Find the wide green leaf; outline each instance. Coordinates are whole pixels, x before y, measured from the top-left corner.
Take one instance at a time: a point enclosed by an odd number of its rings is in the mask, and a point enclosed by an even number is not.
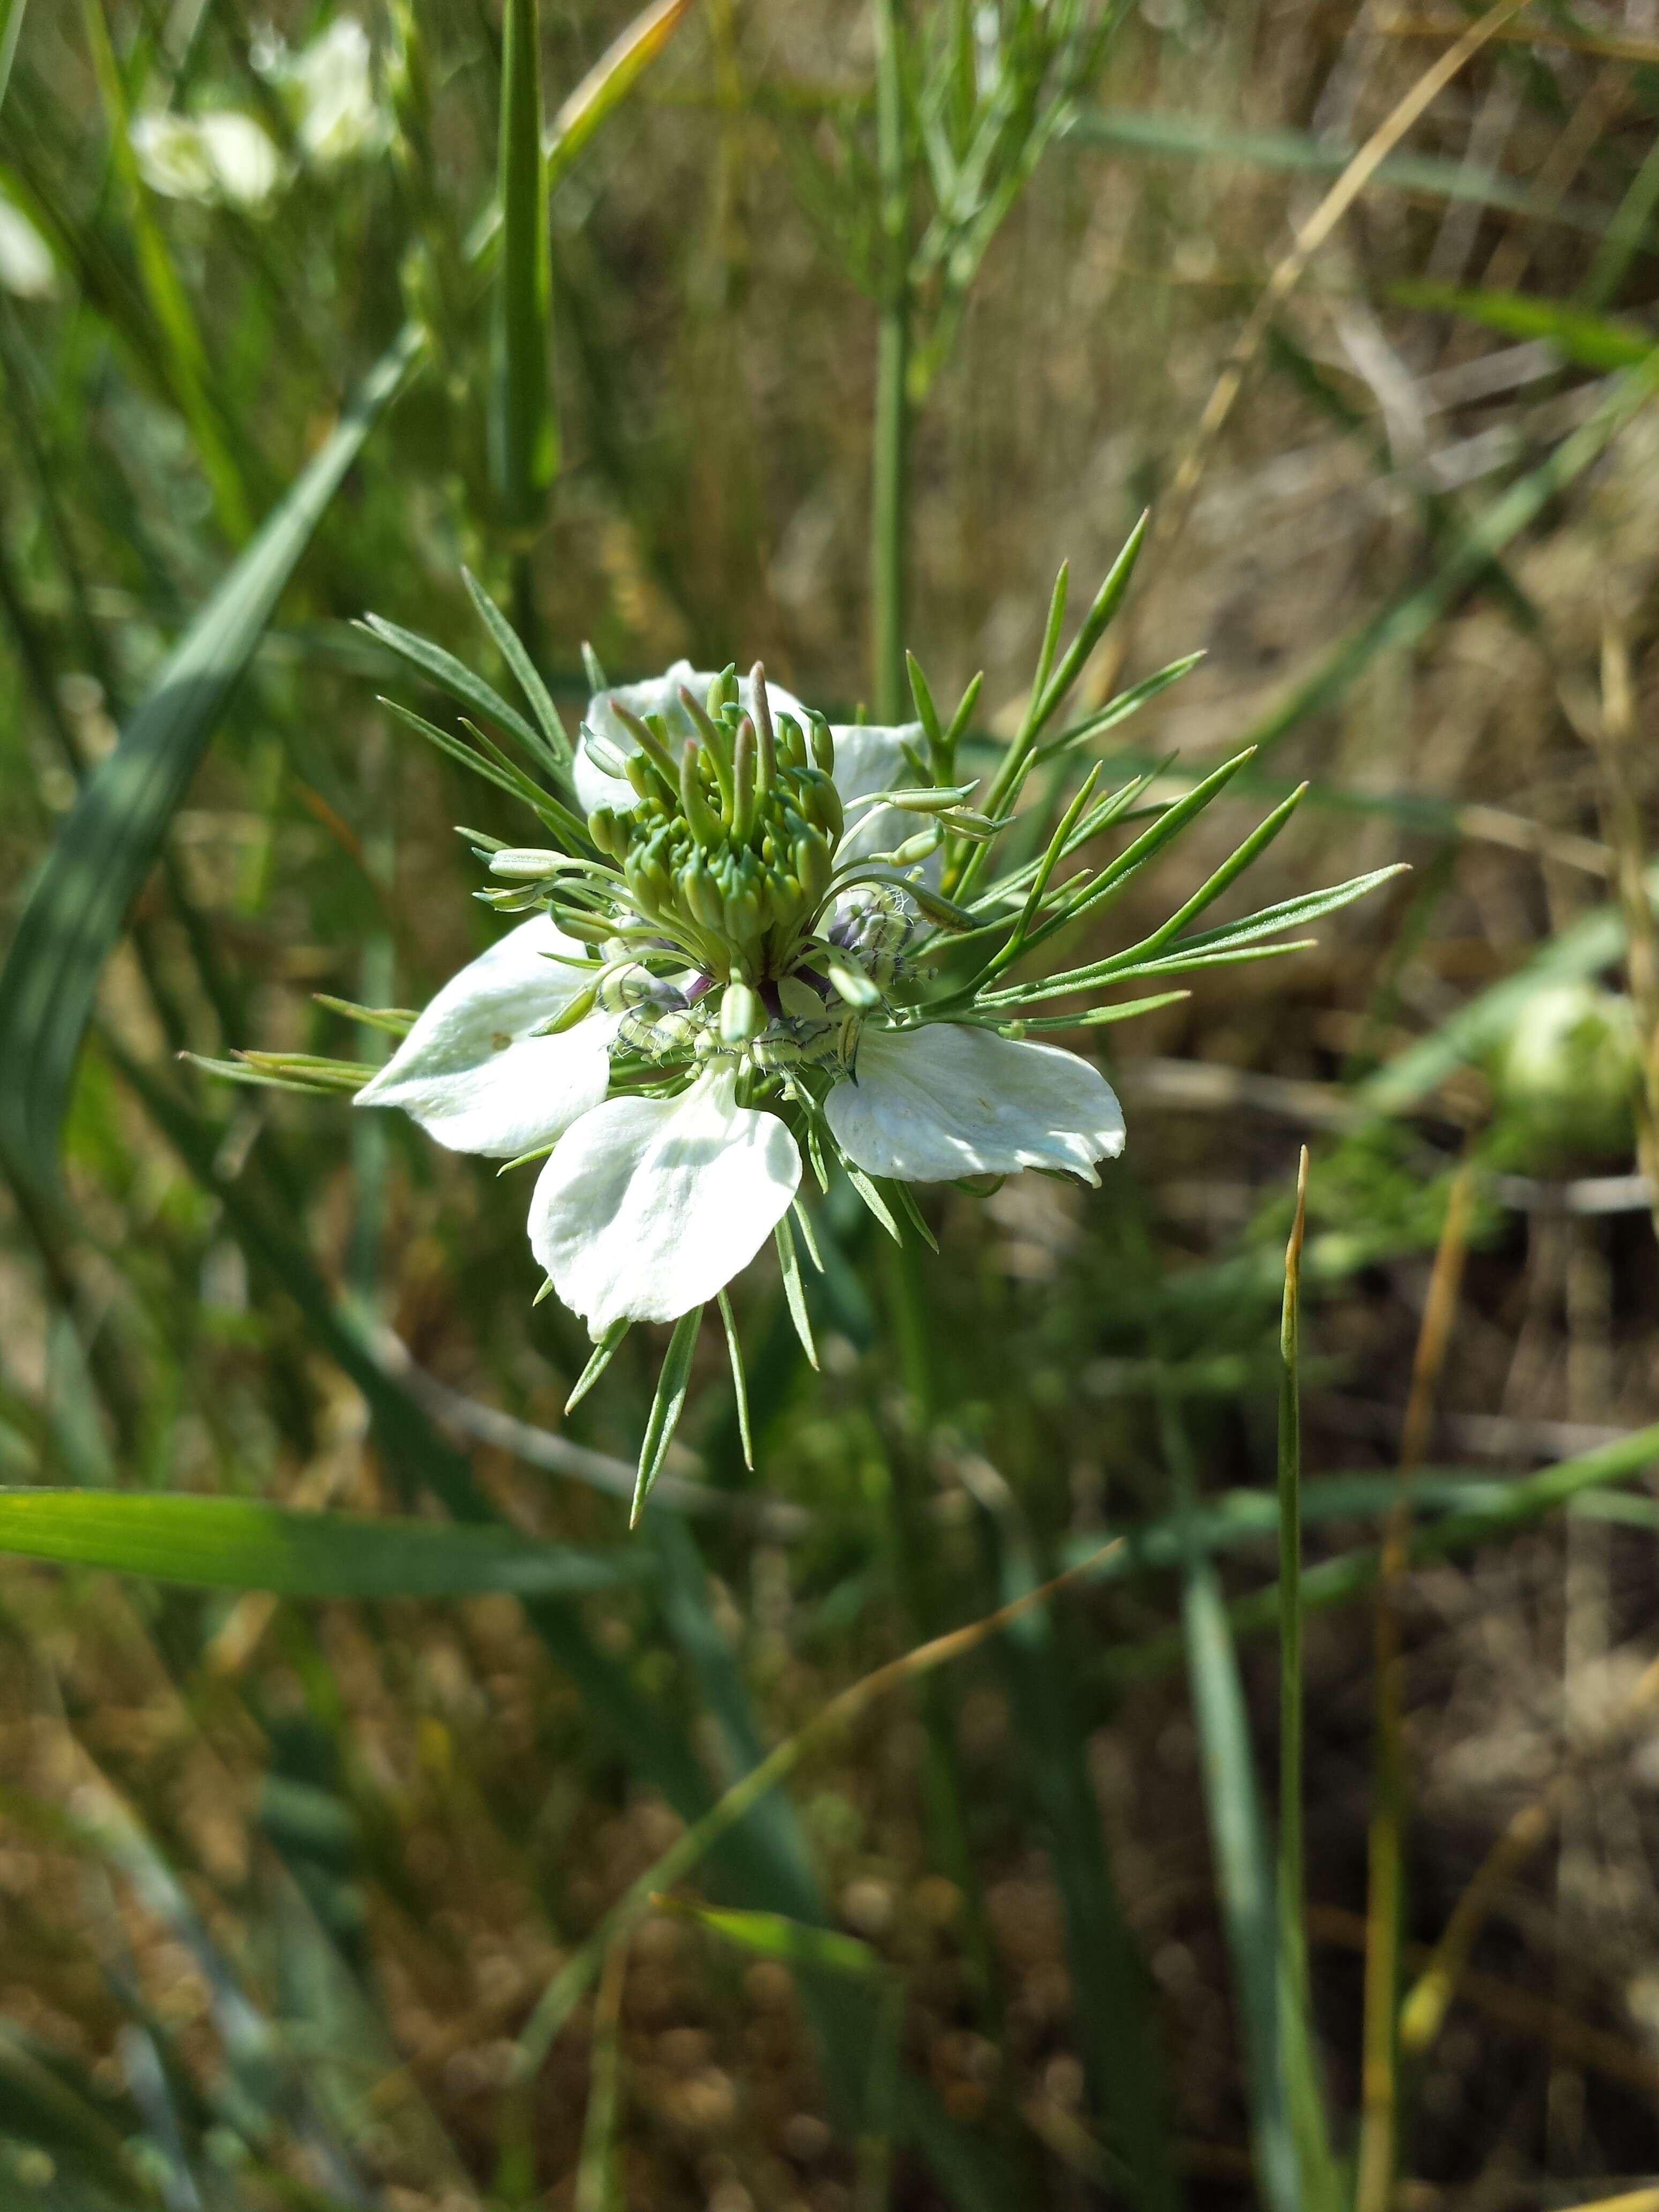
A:
[[[377,362],[331,435],[185,631],[113,750],[88,779],[31,893],[0,979],[0,1062],[13,1073],[0,1091],[0,1152],[12,1172],[46,1191],[56,1186],[58,1144],[80,1046],[91,1015],[98,978],[217,723],[321,518],[371,429],[422,349],[420,338],[407,331]]]
[[[556,1545],[535,1544],[509,1528],[304,1511],[260,1501],[167,1493],[111,1492],[32,1487],[0,1489],[0,1552],[199,1587],[265,1591],[297,1598],[374,1598],[464,1595],[490,1592],[568,1596],[613,1586],[643,1567],[640,1558],[617,1559]]]

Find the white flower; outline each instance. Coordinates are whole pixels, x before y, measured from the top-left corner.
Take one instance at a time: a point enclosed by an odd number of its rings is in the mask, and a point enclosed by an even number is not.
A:
[[[151,109],[132,118],[129,136],[143,179],[154,191],[167,197],[211,204],[223,201],[252,211],[264,206],[281,179],[282,167],[277,148],[257,120],[235,110],[215,111],[188,117]]]
[[[639,726],[650,716],[678,766],[693,738],[708,744],[681,690],[702,705],[715,679],[680,662],[660,678],[594,695],[575,762],[574,787],[607,851],[623,855],[619,870],[528,848],[495,854],[496,876],[557,902],[573,883],[611,902],[591,951],[544,916],[524,923],[450,981],[357,1102],[404,1109],[445,1146],[504,1158],[550,1151],[530,1205],[529,1240],[555,1291],[599,1340],[619,1322],[672,1322],[711,1300],[757,1253],[787,1212],[801,1181],[801,1154],[788,1121],[814,1118],[854,1169],[910,1182],[1046,1167],[1098,1182],[1096,1163],[1120,1152],[1125,1132],[1115,1097],[1097,1070],[1073,1054],[963,1023],[924,1023],[885,1002],[916,923],[911,902],[891,884],[841,892],[839,870],[915,832],[920,817],[891,806],[868,809],[824,842],[814,892],[801,888],[815,869],[797,857],[775,894],[796,916],[731,936],[702,892],[687,906],[673,868],[701,870],[679,816],[644,807],[633,782],[611,771],[640,749]],[[910,786],[920,728],[843,727],[831,732],[836,804],[823,812],[823,770],[806,766],[807,708],[770,684],[766,699],[780,738],[769,843],[743,848],[760,855],[805,833],[794,805],[831,823],[859,798]],[[615,828],[638,820],[672,860],[649,915],[628,903],[641,850]],[[836,962],[871,979],[852,1000],[833,981]],[[623,1095],[611,1096],[613,1048],[633,1070]],[[735,708],[751,715],[756,702],[744,682]],[[699,945],[706,967],[684,964]]]
[[[296,138],[306,161],[319,169],[335,167],[363,154],[380,151],[390,143],[392,118],[375,96],[369,39],[362,23],[353,15],[339,15],[297,53],[290,54],[279,42],[271,41],[255,52],[256,65],[282,90],[293,118]]]
[[[35,226],[10,200],[0,195],[0,286],[20,298],[34,299],[52,297],[58,290],[58,271],[51,250]]]

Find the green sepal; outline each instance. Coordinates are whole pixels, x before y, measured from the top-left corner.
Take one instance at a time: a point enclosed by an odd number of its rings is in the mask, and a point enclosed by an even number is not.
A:
[[[716,1297],[725,1329],[732,1376],[740,1440],[745,1466],[752,1474],[755,1464],[745,1371],[735,1319],[726,1291],[723,1288]]]
[[[700,1304],[677,1321],[659,1376],[640,1454],[636,1485],[629,1516],[630,1529],[637,1527],[644,1505],[657,1478],[684,1408],[692,1361],[704,1309]]]
[[[574,1409],[599,1380],[629,1330],[629,1323],[626,1318],[613,1322],[602,1334],[586,1364],[567,1400],[564,1411],[568,1414]],[[538,1297],[538,1302],[551,1286],[550,1277]]]
[[[418,1018],[415,1011],[398,1008],[371,1008],[325,994],[313,994],[314,1003],[356,1022],[398,1036],[405,1036]]]
[[[806,1306],[798,1255],[787,1214],[780,1218],[774,1231],[787,1305],[796,1334],[810,1365],[816,1370],[819,1364]]]

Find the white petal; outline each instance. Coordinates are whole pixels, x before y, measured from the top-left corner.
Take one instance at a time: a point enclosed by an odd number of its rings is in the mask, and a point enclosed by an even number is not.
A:
[[[580,957],[582,948],[566,938],[544,915],[523,924],[457,974],[426,1007],[389,1062],[357,1096],[355,1103],[403,1108],[436,1140],[454,1150],[510,1158],[551,1142],[604,1098],[609,1080],[608,1047],[620,1017],[593,1013],[559,1036],[532,1036],[586,987],[586,975],[545,956]]]
[[[216,189],[214,173],[198,125],[189,118],[158,111],[143,111],[132,118],[128,136],[143,179],[152,190],[170,198],[211,200]]]
[[[51,250],[44,238],[25,215],[5,198],[0,197],[0,286],[19,297],[31,299],[52,297],[58,289],[58,270]]]
[[[204,114],[198,119],[204,153],[222,198],[251,210],[264,204],[280,181],[281,161],[276,144],[264,128],[252,118],[231,110]]]
[[[538,1178],[528,1226],[532,1249],[564,1304],[586,1319],[596,1340],[615,1320],[671,1322],[712,1297],[753,1257],[787,1208],[799,1184],[802,1167],[794,1139],[777,1115],[735,1105],[735,1070],[722,1063],[674,1099],[615,1098],[590,1112],[563,1137]]]
[[[962,1024],[938,1024],[907,1033],[865,1027],[858,1043],[854,1079],[842,1080],[830,1093],[824,1108],[830,1129],[845,1156],[865,1171],[908,1181],[943,1180],[978,1173],[1006,1174],[1036,1166],[1071,1170],[1097,1184],[1094,1162],[1121,1153],[1126,1132],[1115,1094],[1094,1066],[1073,1053]]]
[[[702,702],[713,680],[713,672],[695,671],[684,659],[672,665],[662,676],[634,684],[611,688],[591,697],[585,720],[586,726],[626,757],[638,748],[613,709],[618,704],[638,718],[660,713],[667,726],[672,750],[677,754],[695,726],[678,696],[682,684]],[[574,772],[575,790],[584,810],[590,811],[601,805],[629,809],[635,801],[631,786],[607,774],[589,757],[586,744],[578,745]],[[805,708],[793,695],[769,681],[765,689],[773,714],[790,713],[805,728]],[[739,678],[739,700],[745,712],[753,705],[747,676]]]
[[[917,781],[901,749],[905,741],[926,756],[926,740],[920,723],[890,727],[878,726],[832,726],[831,733],[835,748],[834,780],[845,805],[866,793],[911,786]],[[926,817],[892,808],[859,809],[837,851],[837,863],[877,851],[890,850],[926,826]]]

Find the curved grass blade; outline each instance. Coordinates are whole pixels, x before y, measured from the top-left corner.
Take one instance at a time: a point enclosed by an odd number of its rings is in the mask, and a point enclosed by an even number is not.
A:
[[[373,427],[422,349],[420,337],[406,331],[376,363],[329,438],[185,633],[114,749],[88,779],[30,895],[0,980],[0,1064],[16,1073],[0,1089],[0,1151],[11,1171],[48,1194],[58,1188],[57,1151],[77,1054],[90,1017],[98,978],[210,738],[319,522]]]
[[[640,1570],[630,1563],[563,1547],[534,1545],[509,1528],[307,1512],[255,1500],[163,1493],[102,1492],[29,1487],[0,1489],[0,1552],[195,1587],[266,1591],[296,1598],[380,1598],[510,1592],[522,1595],[571,1595],[613,1587]]]

